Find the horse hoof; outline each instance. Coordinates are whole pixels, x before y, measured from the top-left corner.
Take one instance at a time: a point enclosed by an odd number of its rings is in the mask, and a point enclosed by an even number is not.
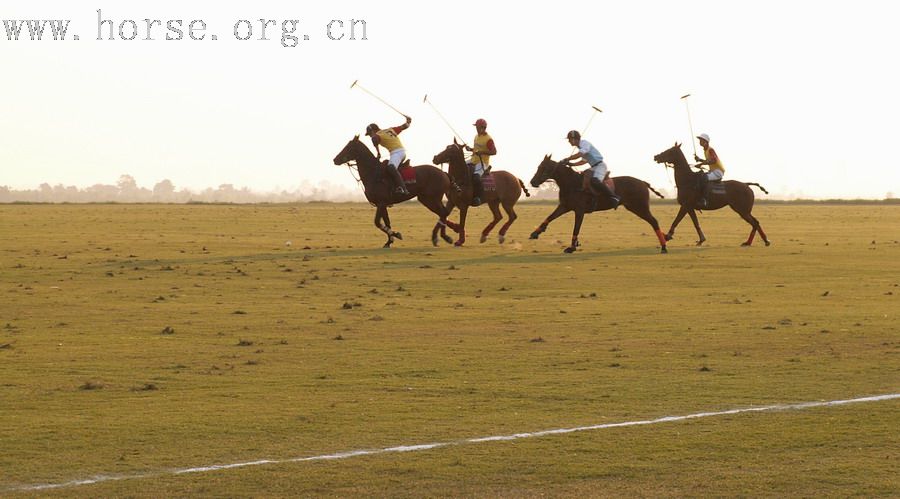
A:
[[[771,245],[771,242],[767,240],[765,242],[765,246],[767,246],[767,247]]]
[[[391,248],[391,244],[389,241],[387,244],[386,242],[383,246],[384,249],[389,249]]]
[[[498,236],[499,243],[502,244],[505,242],[505,235],[502,234]]]
[[[442,237],[444,241],[448,244],[453,244],[454,242],[452,238],[446,235],[443,235]]]
[[[564,253],[570,254],[575,252],[576,250],[577,249],[573,246],[569,246],[571,247],[567,247],[564,251]]]
[[[667,241],[671,241],[674,237],[674,235],[672,234],[666,234],[665,236],[665,240]]]
[[[534,240],[538,239],[540,234],[539,232],[534,232],[530,234],[529,239]]]
[[[662,246],[660,252],[662,254],[667,254],[668,252],[667,248],[664,246]]]
[[[402,234],[398,232],[393,232],[392,236],[396,238],[396,239],[403,240]]]
[[[702,246],[705,241],[705,238],[704,240],[700,240],[696,242],[696,246],[698,247]]]
[[[750,247],[751,245],[751,243],[747,242],[745,242],[740,245],[743,247]]]
[[[462,247],[465,243],[465,241],[459,240],[461,241],[456,241],[454,244],[455,247]]]
[[[486,235],[482,235],[480,238],[480,243],[482,244],[486,242],[487,241],[487,237]]]
[[[439,243],[438,244],[438,239],[436,236],[432,238],[432,242],[433,246],[437,247]]]

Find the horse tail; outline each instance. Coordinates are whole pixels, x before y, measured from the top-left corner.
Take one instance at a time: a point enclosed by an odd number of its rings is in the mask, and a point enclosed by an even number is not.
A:
[[[516,177],[521,187],[525,193],[526,197],[530,197],[530,195],[531,195],[523,182],[520,178]]]
[[[757,183],[748,183],[745,185],[751,186],[755,186],[759,188],[760,190],[766,194],[770,194],[769,193],[764,187]]]
[[[664,199],[664,196],[653,188],[649,183],[645,182],[644,182],[648,189],[658,196],[660,198]]]

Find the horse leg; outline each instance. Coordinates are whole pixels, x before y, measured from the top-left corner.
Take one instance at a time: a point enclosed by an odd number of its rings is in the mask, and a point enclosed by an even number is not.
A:
[[[649,209],[649,206],[641,206],[637,208],[634,208],[628,204],[624,205],[628,211],[630,211],[640,218],[644,220],[650,224],[659,240],[661,249],[660,253],[667,253],[666,241],[666,237],[660,229],[657,219],[652,214]]]
[[[460,225],[449,220],[446,221],[447,226],[452,230],[458,234],[460,230]],[[447,215],[449,215],[456,206],[453,200],[449,198],[447,206]],[[448,237],[443,238],[449,243],[454,242],[451,240],[447,240],[450,238]],[[462,210],[461,206],[459,210]]]
[[[746,213],[735,210],[752,228],[751,232],[748,238],[741,246],[747,247],[752,245],[752,243],[757,232],[759,233],[765,244],[767,247],[771,244],[757,219],[748,212]]]
[[[445,233],[446,227],[448,223],[447,218],[450,209],[441,202],[442,194],[437,197],[419,195],[417,198],[420,203],[440,218],[434,227],[432,233],[432,242],[434,246],[438,245],[437,233],[440,230],[445,240],[449,239]]]
[[[515,222],[518,217],[514,209],[515,201],[511,202],[507,202],[503,204],[504,209],[506,212],[509,219],[501,228],[499,234],[499,241],[501,244],[505,241],[505,237],[508,230],[511,225]]]
[[[381,222],[387,217],[387,210],[386,206],[379,205],[376,209],[374,220],[374,225],[388,236],[388,240],[383,246],[383,248],[390,248],[393,242],[393,237],[390,228]]]
[[[687,213],[687,209],[682,205],[680,205],[678,214],[676,216],[669,230],[665,236],[666,241],[669,241],[674,238],[675,229],[679,224]]]
[[[698,235],[698,241],[696,242],[696,246],[700,246],[704,243],[706,239],[704,234],[700,226],[699,221],[694,210],[690,208],[689,212],[688,212],[694,225],[696,231]]]
[[[459,234],[459,239],[453,244],[457,247],[463,246],[466,240],[465,227],[468,206],[460,206],[459,209],[460,209],[459,230],[457,231]]]
[[[433,246],[438,246],[438,231],[445,227],[445,223],[439,220],[435,225],[433,229],[431,239]]]
[[[580,209],[575,209],[575,221],[571,245],[564,250],[564,252],[569,254],[574,252],[580,244],[578,237],[583,220],[584,216],[584,211]]]
[[[447,221],[447,217],[452,209],[452,203],[449,202],[445,207],[439,200],[440,209],[437,213],[440,218],[434,227],[432,233],[432,243],[434,247],[438,246],[438,234],[440,231],[440,236],[449,243],[453,241],[446,235]],[[423,205],[425,204],[420,197],[420,201]],[[429,207],[430,210],[434,212],[433,208]]]
[[[540,234],[541,234],[547,230],[549,224],[554,220],[563,214],[569,211],[569,208],[564,207],[561,203],[555,209],[531,234],[529,238],[532,239],[538,239]]]
[[[444,221],[445,225],[441,229],[440,236],[445,242],[449,244],[453,244],[453,239],[447,235],[446,230],[447,227],[451,228],[454,232],[458,232],[458,225],[452,222],[447,219],[452,212],[455,207],[455,205],[452,199],[448,197],[448,201],[445,207],[445,217]]]
[[[489,207],[493,215],[493,221],[488,224],[484,229],[481,234],[480,243],[484,243],[487,239],[489,234],[497,224],[503,218],[499,209],[499,202],[495,200],[489,203]],[[501,234],[501,244],[502,242],[502,236]]]

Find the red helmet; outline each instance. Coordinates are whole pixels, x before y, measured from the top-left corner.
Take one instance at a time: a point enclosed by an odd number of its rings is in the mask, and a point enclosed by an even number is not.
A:
[[[487,127],[487,123],[485,119],[480,119],[477,119],[473,125],[477,127],[482,127],[486,128]]]

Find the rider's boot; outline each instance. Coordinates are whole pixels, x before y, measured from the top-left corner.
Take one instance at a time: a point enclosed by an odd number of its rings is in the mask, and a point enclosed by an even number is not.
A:
[[[621,198],[614,193],[605,182],[603,182],[595,178],[591,178],[591,187],[597,191],[602,195],[608,197],[612,204],[614,209],[617,209],[621,202]]]
[[[480,175],[476,174],[472,174],[473,188],[473,193],[472,206],[479,206],[482,202],[482,200],[484,193],[482,180]]]
[[[396,186],[395,192],[401,195],[405,196],[410,195],[409,191],[407,190],[404,182],[397,168],[390,166],[388,168],[390,172]]]
[[[701,209],[705,209],[708,205],[709,185],[709,178],[704,174],[700,176],[699,188],[700,194],[698,199],[697,204]]]

